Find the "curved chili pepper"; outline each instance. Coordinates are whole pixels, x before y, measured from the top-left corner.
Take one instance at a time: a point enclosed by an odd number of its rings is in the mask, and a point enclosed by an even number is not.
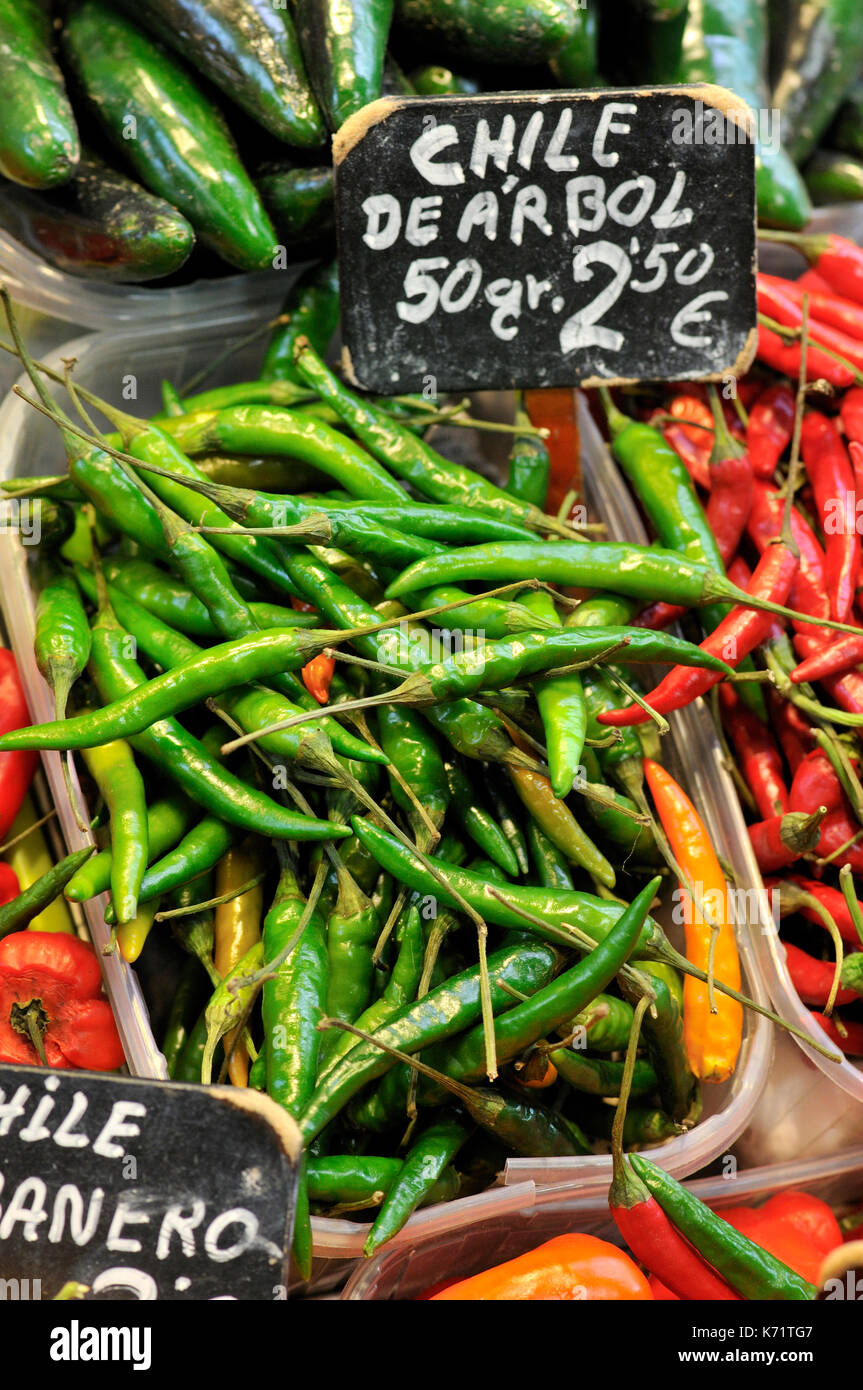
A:
[[[820,646],[811,656],[807,656],[789,675],[793,683],[814,683],[832,675],[843,675],[863,662],[863,631],[859,637],[848,635],[841,638],[836,642]]]
[[[616,1226],[635,1257],[677,1297],[688,1300],[734,1301],[741,1298],[701,1257],[697,1251],[676,1229],[662,1208],[630,1166],[624,1156],[622,1162],[615,1164],[615,1174],[609,1193],[609,1207]]]
[[[701,650],[716,655],[722,654],[736,665],[765,639],[772,626],[771,615],[738,605],[727,615],[701,645]],[[798,567],[797,557],[783,544],[779,543],[768,548],[761,557],[752,577],[747,593],[780,604],[785,602]],[[686,706],[713,686],[721,677],[703,671],[698,673],[678,667],[671,671],[658,686],[645,697],[648,704],[661,715]],[[621,711],[607,711],[598,716],[599,723],[611,726],[645,723],[650,717],[647,711],[637,705]]]
[[[801,452],[813,488],[825,539],[826,581],[832,616],[842,622],[848,621],[852,610],[860,567],[860,542],[856,527],[857,516],[854,504],[855,485],[850,461],[835,424],[820,412],[809,411],[804,418],[801,435]]]
[[[757,355],[759,360],[785,376],[794,379],[799,377],[801,362],[801,348],[799,342],[790,343],[760,322],[758,326]],[[845,389],[855,381],[854,369],[844,366],[818,349],[817,344],[810,341],[807,351],[807,371],[814,378],[822,379],[837,388]],[[795,318],[796,314],[791,311],[797,308],[786,299],[784,303],[783,318],[776,317],[781,322],[789,317]]]
[[[830,606],[826,588],[824,552],[811,528],[796,508],[791,509],[791,533],[800,553],[799,567],[789,594],[789,606],[814,617],[829,617]],[[752,507],[747,525],[747,533],[762,554],[780,532],[783,521],[784,500],[771,484],[755,480]],[[827,641],[836,640],[828,630],[805,625],[808,632],[817,634]],[[794,622],[795,628],[805,626]]]
[[[836,233],[804,234],[769,233],[767,239],[780,241],[793,246],[803,254],[821,279],[827,282],[833,291],[857,303],[863,304],[863,252],[853,241]]]
[[[795,409],[795,399],[793,391],[783,383],[777,383],[761,393],[750,411],[746,435],[748,449],[754,475],[760,479],[771,479],[782,456],[792,439]]]
[[[789,902],[788,911],[799,912],[808,920],[818,925],[824,925],[817,913],[803,902],[795,901],[793,890],[795,886],[817,899],[835,921],[843,941],[854,946],[860,946],[859,936],[842,892],[825,883],[791,874],[779,885],[774,881],[765,881],[765,887],[772,888],[780,886],[780,902],[784,912]],[[863,913],[863,904],[859,906]]]
[[[811,350],[815,354],[819,346],[827,348],[841,356],[859,370],[863,365],[863,345],[859,340],[840,330],[817,320],[813,314],[809,315],[809,330]],[[788,327],[801,328],[803,319],[802,306],[775,285],[769,285],[761,281],[757,288],[757,299],[759,311]],[[795,351],[799,351],[799,341],[795,345]],[[807,367],[809,364],[809,356],[807,352]],[[810,370],[815,371],[814,362]]]
[[[860,824],[850,814],[847,807],[843,806],[830,812],[825,816],[821,825],[821,831],[816,848],[818,856],[824,858],[832,856],[841,849],[836,858],[831,858],[830,862],[837,868],[841,868],[844,864],[848,864],[856,874],[863,872],[863,846],[856,839],[861,829]]]
[[[54,865],[19,894],[0,907],[0,939],[24,928],[44,911],[47,906],[60,896],[65,886],[91,855],[95,847],[91,845],[69,855]],[[65,935],[65,931],[56,934]]]
[[[136,917],[141,884],[149,858],[148,823],[144,780],[136,764],[132,750],[124,739],[105,742],[84,752],[85,764],[108,808],[111,833],[111,862],[110,875],[112,902],[118,923],[130,922]]]
[[[863,713],[863,675],[855,669],[840,675],[823,675],[820,683],[833,701],[841,708],[851,713],[858,714]],[[803,632],[796,633],[794,637],[794,647],[800,657],[806,659],[821,652],[826,644],[818,629],[813,629],[813,636]]]
[[[91,945],[67,934],[26,931],[7,936],[0,943],[0,1058],[5,1062],[61,1068],[77,1067],[110,1072],[124,1064],[124,1053],[109,1004],[102,996],[102,980],[98,959]]]
[[[823,805],[827,812],[836,810],[845,804],[845,797],[840,780],[825,753],[819,748],[807,754],[795,772],[790,789],[790,804],[786,809],[796,812],[810,813]]]
[[[733,744],[744,780],[751,791],[762,817],[767,818],[791,810],[789,791],[785,784],[782,757],[767,726],[747,709],[731,685],[724,683],[719,686],[719,699],[723,722]]]
[[[405,1158],[404,1163],[392,1184],[363,1247],[363,1253],[368,1257],[402,1228],[415,1210],[429,1194],[469,1136],[469,1129],[460,1121],[454,1119],[430,1125],[412,1145]]]
[[[33,777],[38,761],[38,756],[29,752],[19,753],[11,752],[0,754],[0,839],[4,839],[15,821]],[[25,725],[29,722],[29,712],[16,658],[10,650],[0,647],[0,733]]]
[[[831,326],[858,340],[863,339],[863,307],[833,292],[829,287],[818,289],[806,284],[801,285],[799,281],[786,280],[759,272],[757,278],[757,285],[772,286],[786,297],[802,306],[804,296],[808,297],[811,323]]]
[[[782,942],[786,964],[791,981],[803,1003],[821,1008],[827,1004],[832,988],[835,972],[835,963],[816,959],[792,943]],[[839,988],[834,1001],[836,1005],[851,1003],[858,997],[857,992],[851,989]]]
[[[821,827],[825,817],[824,809],[820,807],[808,815],[801,812],[791,812],[773,817],[748,826],[748,832],[757,863],[762,871],[768,873],[790,866],[802,855],[810,852],[820,843]]]
[[[631,1154],[630,1161],[637,1173],[678,1230],[688,1239],[704,1260],[744,1298],[767,1300],[808,1300],[814,1298],[816,1288],[779,1260],[737,1231],[674,1179],[641,1154]]]
[[[648,1282],[628,1255],[617,1247],[594,1236],[571,1234],[553,1238],[531,1252],[448,1287],[432,1296],[431,1301],[503,1301],[583,1299],[605,1301],[639,1301],[652,1299]]]
[[[590,1057],[570,1047],[558,1047],[546,1055],[554,1068],[570,1086],[582,1093],[603,1097],[619,1097],[623,1077],[623,1063]],[[656,1090],[658,1081],[656,1072],[650,1062],[638,1058],[635,1065],[630,1095],[634,1097],[653,1094]]]
[[[372,1036],[389,1046],[411,1053],[448,1038],[474,1024],[481,1017],[480,971],[478,965],[452,977],[419,1001],[402,1009]],[[306,1143],[310,1142],[363,1086],[393,1068],[393,1058],[370,1042],[362,1042],[343,1057],[321,1081],[303,1114],[300,1124]],[[512,997],[503,986],[514,986],[524,992],[537,989],[547,982],[556,967],[556,952],[540,943],[526,944],[522,942],[489,955],[488,966],[493,1008],[498,1012],[511,1006]]]
[[[700,816],[684,792],[665,769],[650,759],[645,759],[644,772],[661,822],[680,868],[698,896],[695,902],[683,884],[680,890],[684,908],[687,959],[707,971],[712,935],[717,929],[713,957],[715,978],[739,990],[740,967],[725,878]],[[689,976],[684,982],[684,1035],[690,1066],[695,1075],[705,1081],[723,1081],[733,1073],[742,1041],[742,1007],[726,996],[716,1000],[717,1013],[710,1012],[708,987]],[[705,908],[713,921],[705,919]]]

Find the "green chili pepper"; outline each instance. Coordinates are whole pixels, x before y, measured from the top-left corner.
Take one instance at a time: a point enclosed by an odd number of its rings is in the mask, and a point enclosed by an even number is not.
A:
[[[680,1127],[663,1110],[653,1107],[628,1105],[623,1128],[623,1143],[627,1146],[660,1144],[680,1133]],[[586,1132],[593,1137],[611,1140],[616,1107],[598,1101],[584,1102],[579,1106],[579,1118]]]
[[[339,878],[339,894],[335,909],[327,924],[327,945],[329,980],[327,995],[327,1013],[332,1017],[352,1022],[371,1004],[374,972],[373,950],[378,938],[381,924],[373,904],[348,874],[344,873]],[[322,1053],[324,1061],[335,1038],[332,1034],[323,1042]]]
[[[651,974],[651,984],[655,997],[653,1005],[642,1020],[642,1035],[651,1061],[657,1073],[660,1097],[665,1110],[674,1122],[683,1122],[689,1116],[697,1093],[697,1081],[689,1066],[683,1036],[683,1011],[663,979]],[[638,997],[625,979],[620,981],[621,991],[631,1004],[637,1003]],[[650,962],[644,964],[649,971]]]
[[[398,773],[421,805],[429,821],[439,830],[450,801],[450,793],[443,761],[434,736],[425,722],[412,710],[384,704],[378,712],[378,731],[382,749],[390,759],[390,791],[396,803],[404,812],[418,845],[427,851],[431,839],[427,825],[419,815],[416,807],[394,774]]]
[[[624,1000],[605,994],[598,994],[590,1005],[572,1019],[568,1029],[579,1037],[579,1030],[584,1029],[584,1046],[591,1051],[608,1052],[622,1051],[626,1048],[633,1024],[633,1007]]]
[[[633,1168],[681,1234],[688,1239],[704,1259],[745,1299],[772,1301],[780,1300],[812,1300],[815,1296],[816,1288],[780,1261],[731,1226],[671,1177],[643,1155],[631,1153],[630,1158]]]
[[[65,857],[11,901],[0,907],[0,938],[23,929],[63,892],[66,884],[93,853],[94,846],[88,846]]]
[[[549,781],[543,775],[524,768],[509,768],[510,778],[524,806],[543,832],[570,862],[580,865],[595,879],[609,888],[613,888],[616,880],[614,868],[578,823],[566,804],[556,797]]]
[[[162,1051],[165,1058],[169,1078],[174,1079],[181,1054],[190,1034],[187,1024],[190,1006],[199,978],[198,963],[191,957],[183,965],[169,1013],[162,1044]]]
[[[137,913],[140,888],[149,857],[148,840],[148,821],[144,780],[136,765],[132,749],[124,739],[115,739],[85,750],[84,758],[89,771],[107,805],[110,819],[111,847],[110,881],[113,904],[117,923],[132,921]]]
[[[34,652],[37,666],[54,693],[56,718],[63,719],[70,688],[85,669],[89,658],[91,639],[90,628],[75,583],[69,575],[59,572],[53,575],[40,592],[35,615]]]
[[[522,1003],[517,1004],[497,1018],[495,1025],[495,1045],[498,1062],[502,1064],[515,1058],[528,1047],[583,1008],[611,982],[634,949],[644,924],[649,906],[660,880],[651,881],[624,911],[607,937],[577,963]],[[468,1081],[478,1079],[483,1075],[484,1049],[482,1030],[474,1028],[447,1049],[443,1068],[452,1078]]]
[[[533,689],[544,728],[550,781],[555,795],[562,799],[569,795],[580,767],[587,727],[587,712],[582,681],[577,671],[565,676],[546,677],[533,683]],[[550,597],[542,591],[525,595],[525,604],[533,610],[549,614],[557,626],[562,626]]]
[[[287,839],[346,838],[348,830],[288,811],[220,766],[201,742],[188,733],[174,719],[161,719],[130,739],[133,748],[146,756],[208,812],[242,828],[262,834]],[[144,672],[127,654],[128,636],[107,611],[99,617],[93,629],[91,671],[101,697],[109,701],[128,697],[145,682]]]
[[[535,870],[543,887],[574,890],[573,880],[565,859],[558,849],[547,837],[531,817],[527,826],[527,835]]]
[[[299,383],[293,364],[294,345],[299,336],[307,336],[321,353],[325,352],[338,324],[339,306],[338,261],[333,261],[313,267],[297,280],[290,291],[284,305],[284,312],[288,317],[288,322],[276,328],[269,342],[261,374],[262,378]]]
[[[539,436],[532,432],[514,435],[508,462],[508,476],[505,490],[511,495],[544,511],[550,472],[550,458],[546,444]],[[515,422],[517,427],[530,426],[530,420],[523,408],[517,408]]]
[[[203,1009],[187,1038],[176,1064],[172,1080],[197,1084],[201,1083],[203,1056],[207,1038],[207,1027],[205,1013]],[[221,1043],[216,1048],[213,1061],[215,1068],[220,1065],[222,1052]]]
[[[238,980],[257,971],[263,963],[263,946],[261,941],[257,941],[232,968],[216,988],[206,1008],[207,1040],[203,1056],[201,1078],[204,1085],[210,1084],[215,1047],[230,1031],[238,1026],[252,997],[255,986],[247,985],[240,988],[232,988]]]
[[[403,1227],[420,1203],[430,1192],[468,1137],[468,1129],[456,1119],[430,1125],[410,1148],[403,1166],[394,1179],[378,1216],[363,1246],[363,1254],[370,1256]]]
[[[557,1048],[547,1053],[548,1060],[553,1064],[562,1078],[571,1086],[580,1092],[600,1097],[619,1097],[624,1067],[624,1063],[588,1057],[573,1048]],[[657,1077],[651,1063],[637,1058],[635,1066],[630,1094],[635,1097],[653,1094],[657,1088]]]
[[[214,867],[237,840],[240,828],[208,814],[187,832],[170,852],[154,860],[144,873],[138,900],[143,903],[169,892]],[[112,906],[106,910],[106,921],[114,922],[115,914]]]
[[[386,1043],[417,1051],[467,1028],[477,1021],[481,1012],[479,967],[473,967],[455,976],[416,1003],[403,1009],[378,1030],[375,1037]],[[301,1128],[306,1143],[313,1139],[362,1086],[382,1075],[392,1066],[391,1060],[372,1043],[362,1043],[346,1055],[321,1083],[302,1117]],[[544,983],[555,969],[556,953],[540,943],[533,946],[521,944],[493,953],[488,960],[492,1005],[499,1010],[512,1002],[502,985],[510,984],[525,992]]]
[[[397,506],[404,495],[403,489],[360,445],[314,417],[282,408],[259,405],[242,405],[218,411],[198,411],[177,419],[163,420],[162,427],[186,455],[218,451],[257,454],[288,454],[334,478],[354,496]],[[175,466],[167,460],[162,466],[172,471]],[[150,462],[161,463],[154,457]]]
[[[516,856],[503,831],[485,807],[481,805],[466,773],[455,763],[447,762],[445,769],[453,813],[464,830],[479,848],[484,853],[508,875],[515,878],[519,873],[519,865]]]
[[[504,520],[538,529],[567,531],[530,503],[520,502],[474,471],[446,460],[427,444],[375,406],[353,394],[337,380],[308,342],[299,338],[295,350],[295,364],[300,377],[333,407],[375,458],[391,471],[434,501],[459,504],[495,515]]]
[[[608,788],[604,788],[614,803],[607,806],[586,795],[584,803],[587,813],[605,838],[624,851],[627,857],[636,854],[642,863],[656,862],[659,856],[650,827],[637,824],[629,813],[638,814],[638,808],[631,799]],[[585,771],[585,780],[588,786],[602,784],[602,775],[598,758],[592,748],[585,748],[583,752],[583,763]],[[577,784],[576,790],[585,790],[584,784]]]

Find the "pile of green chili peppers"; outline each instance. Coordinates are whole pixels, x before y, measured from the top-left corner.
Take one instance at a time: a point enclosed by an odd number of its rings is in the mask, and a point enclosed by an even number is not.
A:
[[[698,1121],[701,1097],[682,1048],[682,960],[649,914],[666,873],[642,787],[642,757],[659,749],[654,725],[609,732],[596,716],[630,703],[640,662],[726,666],[683,639],[629,625],[639,602],[706,603],[728,594],[721,575],[675,552],[596,542],[542,511],[549,462],[540,432],[518,411],[506,488],[435,450],[429,431],[459,411],[417,398],[373,400],[352,394],[323,362],[334,315],[334,277],[329,267],[299,281],[259,379],[195,392],[166,383],[163,412],[151,420],[132,417],[73,388],[60,408],[9,321],[42,408],[54,412],[69,460],[66,474],[9,483],[9,491],[49,500],[66,518],[41,547],[38,645],[44,674],[57,685],[58,720],[2,737],[0,747],[82,750],[75,764],[98,849],[70,875],[64,893],[79,903],[103,894],[119,948],[162,981],[153,1017],[173,1080],[244,1079],[293,1115],[305,1144],[294,1256],[306,1277],[313,1254],[311,1214],[371,1218],[367,1254],[392,1237],[420,1205],[482,1190],[513,1154],[538,1158],[607,1152],[635,1002],[649,995],[624,1136],[629,1147],[660,1144]],[[576,582],[593,592],[579,604],[533,579],[540,554],[552,585]],[[308,693],[304,670],[327,662],[328,706]],[[481,582],[461,588],[448,570],[467,553]],[[253,861],[260,871],[237,884],[237,864]],[[94,433],[100,407],[114,433]],[[420,565],[420,587],[403,577]]]

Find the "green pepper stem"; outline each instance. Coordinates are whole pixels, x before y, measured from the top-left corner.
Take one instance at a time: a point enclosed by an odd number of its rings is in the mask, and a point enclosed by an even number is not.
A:
[[[839,874],[840,886],[853,923],[863,948],[863,918],[854,887],[853,874],[850,865],[842,865]]]

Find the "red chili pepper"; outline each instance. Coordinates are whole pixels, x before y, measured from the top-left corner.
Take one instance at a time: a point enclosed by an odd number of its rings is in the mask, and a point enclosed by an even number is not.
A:
[[[851,464],[838,430],[831,419],[817,411],[811,411],[804,418],[801,435],[801,452],[814,493],[822,529],[825,537],[826,580],[832,615],[837,621],[847,622],[852,609],[860,567],[860,543],[856,527],[855,486]]]
[[[797,875],[790,875],[787,880],[818,900],[834,920],[843,941],[856,947],[861,947],[860,939],[841,891],[817,880]],[[808,920],[823,927],[821,919],[813,909],[805,906],[794,907]],[[778,886],[779,880],[769,882],[765,880],[765,887],[769,890]],[[859,903],[860,909],[863,914],[863,903]]]
[[[793,435],[795,400],[793,391],[783,383],[778,383],[770,387],[759,396],[749,415],[746,438],[754,475],[759,478],[772,478],[780,458],[790,443]]]
[[[855,836],[861,833],[861,827],[844,806],[828,813],[821,826],[821,833],[817,843],[817,853],[819,857],[825,858],[834,854],[844,846],[848,846],[831,861],[835,868],[840,868],[847,863],[855,873],[863,873],[863,843],[853,843]]]
[[[830,618],[830,607],[825,585],[825,556],[819,542],[810,526],[796,508],[791,509],[791,533],[800,553],[799,567],[789,592],[789,606],[800,612],[816,618]],[[783,522],[784,500],[769,483],[755,479],[752,506],[747,524],[747,533],[761,554],[780,533]],[[835,634],[830,628],[818,629],[809,624],[796,622],[794,626],[806,630],[807,634],[819,633],[823,641],[835,641]]]
[[[795,771],[790,790],[790,811],[810,813],[821,805],[829,812],[845,806],[845,796],[839,779],[830,761],[822,750],[818,748],[808,753]]]
[[[63,1068],[78,1067],[93,1070],[114,1070],[123,1064],[124,1053],[110,1007],[101,994],[102,982],[98,959],[92,946],[69,934],[26,931],[9,935],[0,942],[0,1061]]]
[[[809,268],[801,275],[795,283],[803,289],[821,292],[833,292],[827,280],[822,277],[816,270]]]
[[[858,444],[863,444],[863,387],[854,386],[844,394],[840,407],[840,416],[845,433],[848,439]]]
[[[762,818],[768,818],[791,809],[788,789],[785,785],[781,755],[767,727],[744,703],[731,685],[724,683],[719,686],[719,699],[724,725],[733,743],[742,776],[752,792]]]
[[[856,339],[863,340],[863,306],[846,299],[829,289],[819,290],[806,285],[801,287],[799,283],[759,273],[757,279],[758,285],[774,286],[778,291],[801,306],[805,295],[809,301],[810,315],[813,321],[836,328]]]
[[[14,822],[33,777],[38,761],[38,753],[18,751],[0,754],[0,840],[4,839]],[[16,660],[11,650],[1,648],[0,653],[0,733],[5,733],[30,724],[30,716]]]
[[[793,683],[813,683],[821,680],[824,676],[840,675],[851,670],[863,661],[863,629],[859,637],[848,634],[841,637],[837,642],[819,647],[812,655],[806,657],[789,675]]]
[[[770,329],[759,323],[758,328],[757,355],[758,359],[775,370],[793,379],[798,379],[801,363],[801,346],[799,342],[787,342]],[[807,371],[812,378],[822,378],[835,387],[843,389],[851,385],[855,379],[854,372],[819,350],[810,341],[807,351]]]
[[[863,304],[863,250],[852,241],[835,233],[807,236],[791,236],[783,238],[800,250],[823,281],[827,283],[834,292],[857,303]]]
[[[838,354],[858,370],[863,366],[863,344],[857,339],[842,331],[820,321],[810,309],[808,327],[813,348],[824,347]],[[802,307],[789,295],[775,286],[759,283],[757,293],[758,310],[788,327],[801,328],[803,320]],[[833,358],[835,366],[841,366]],[[794,346],[799,348],[799,340]]]
[[[776,691],[768,688],[767,699],[772,728],[775,732],[792,775],[811,747],[814,740],[811,726],[805,716],[793,705]]]
[[[301,675],[306,688],[319,704],[328,705],[330,696],[330,686],[335,669],[335,659],[322,654],[315,657],[302,668]],[[316,613],[317,609],[312,605],[292,595],[291,600],[292,607],[297,611]]]
[[[841,708],[850,713],[863,713],[863,674],[856,670],[851,670],[842,675],[823,676],[820,682],[831,699]],[[807,634],[801,631],[795,634],[793,641],[795,649],[799,656],[806,659],[821,652],[827,644],[822,637]],[[819,629],[813,629],[813,634],[817,633]]]
[[[689,1300],[738,1301],[740,1296],[707,1264],[676,1228],[659,1204],[632,1170],[624,1156],[622,1163],[616,1164],[616,1172],[609,1193],[609,1207],[617,1228],[633,1255],[657,1277],[679,1298]]]
[[[819,1012],[812,1012],[811,1017],[826,1033],[831,1042],[847,1055],[856,1056],[863,1056],[863,1023],[842,1020],[842,1033],[837,1025],[837,1020],[828,1017]]]
[[[822,1008],[827,1004],[835,975],[835,965],[828,961],[818,960],[791,943],[783,942],[789,976],[800,998],[804,1003]],[[853,989],[839,988],[834,1003],[841,1006],[852,1002],[859,997]]]
[[[819,830],[823,818],[820,809],[809,815],[796,812],[791,812],[750,825],[748,831],[757,862],[762,872],[770,873],[792,865],[802,854],[810,852],[818,842]]]
[[[739,604],[734,607],[700,646],[702,650],[721,657],[735,666],[766,638],[773,623],[772,615]],[[688,705],[722,679],[721,673],[698,668],[675,667],[645,699],[660,715]],[[761,556],[747,592],[780,604],[785,604],[798,564],[797,558],[781,543],[769,547]],[[621,710],[604,711],[598,715],[599,722],[613,726],[631,725],[645,722],[650,717],[639,705]]]

